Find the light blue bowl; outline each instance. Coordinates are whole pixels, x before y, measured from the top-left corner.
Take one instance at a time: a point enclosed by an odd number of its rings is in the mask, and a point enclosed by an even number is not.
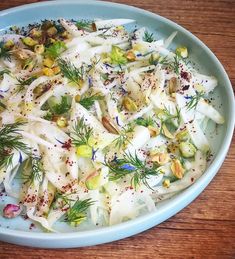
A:
[[[26,5],[10,9],[0,12],[0,23],[2,32],[6,29],[13,25],[22,26],[43,19],[56,19],[61,17],[79,19],[83,18],[87,19],[100,18],[128,18],[135,19],[138,26],[145,26],[159,38],[162,36],[168,37],[173,31],[179,31],[172,47],[179,45],[186,45],[189,49],[191,59],[202,65],[198,68],[204,73],[210,75],[215,75],[219,81],[219,85],[213,95],[215,99],[214,104],[221,112],[225,117],[226,123],[218,128],[218,135],[213,134],[213,126],[208,130],[208,135],[212,148],[215,153],[214,160],[200,179],[190,187],[171,199],[158,204],[156,212],[150,213],[139,217],[135,219],[115,226],[92,229],[92,226],[84,226],[79,228],[77,233],[71,228],[61,224],[56,227],[65,233],[59,234],[38,232],[40,230],[29,231],[29,223],[21,218],[17,218],[12,220],[7,220],[0,216],[0,240],[21,245],[48,248],[62,248],[88,246],[109,242],[120,239],[139,233],[160,223],[177,213],[191,202],[200,194],[213,178],[220,167],[227,153],[231,140],[233,132],[235,116],[235,111],[234,98],[231,84],[223,67],[213,53],[197,38],[185,29],[171,21],[149,12],[136,8],[124,5],[104,2],[88,1],[61,1],[57,2],[52,1]],[[0,209],[11,200],[9,199],[0,200]]]

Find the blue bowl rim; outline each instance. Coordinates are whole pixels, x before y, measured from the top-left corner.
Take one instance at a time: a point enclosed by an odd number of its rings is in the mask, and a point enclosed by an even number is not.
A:
[[[217,154],[214,160],[203,175],[191,186],[182,192],[175,198],[173,198],[174,204],[171,203],[164,205],[159,214],[159,211],[153,212],[140,216],[135,219],[112,226],[109,226],[98,229],[67,233],[63,233],[59,235],[55,233],[47,233],[23,231],[8,229],[0,227],[0,231],[1,235],[22,238],[26,236],[32,239],[43,240],[45,239],[50,240],[78,239],[78,238],[87,239],[91,237],[96,237],[113,234],[118,231],[124,231],[131,228],[146,224],[146,222],[152,222],[146,227],[140,228],[132,234],[136,234],[156,225],[160,223],[179,212],[181,210],[194,200],[205,188],[210,182],[217,172],[225,159],[227,153],[232,139],[235,121],[235,116],[231,116],[227,124],[226,134],[225,134],[222,145],[223,147]],[[197,42],[208,54],[219,69],[223,72],[227,93],[230,99],[228,100],[230,104],[229,110],[230,114],[235,114],[235,107],[233,89],[227,74],[224,68],[213,52],[199,39],[186,29],[174,22],[166,18],[159,15],[133,6],[105,1],[81,0],[78,2],[75,0],[64,1],[47,1],[28,4],[0,11],[0,17],[6,16],[9,14],[16,13],[20,11],[26,11],[39,6],[49,6],[69,4],[84,5],[100,5],[112,7],[119,7],[132,10],[162,21],[173,27],[177,30],[187,34],[192,40]],[[115,238],[109,238],[105,242],[116,240]],[[105,243],[102,241],[98,241],[94,244]],[[162,219],[160,221],[156,220],[156,216]],[[124,238],[131,235],[123,235]]]

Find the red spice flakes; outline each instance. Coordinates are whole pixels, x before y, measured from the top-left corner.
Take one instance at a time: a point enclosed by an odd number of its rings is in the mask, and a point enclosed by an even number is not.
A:
[[[66,150],[70,151],[70,149],[72,145],[72,141],[70,138],[69,140],[64,143],[63,142],[62,148],[66,149]]]
[[[29,229],[32,230],[34,228],[36,228],[35,224],[33,223],[31,223]]]
[[[127,190],[131,190],[135,189],[131,186],[129,186],[125,187],[126,192]]]
[[[180,75],[181,77],[182,78],[188,81],[190,80],[191,76],[188,72],[184,71],[181,71]]]
[[[29,193],[24,200],[24,203],[32,203],[36,201],[37,195],[34,195],[34,194],[30,197]]]
[[[190,86],[191,85],[186,85],[181,89],[184,91],[188,90]]]

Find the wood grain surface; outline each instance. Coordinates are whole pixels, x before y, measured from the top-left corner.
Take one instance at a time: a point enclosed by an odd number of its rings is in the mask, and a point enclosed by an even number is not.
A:
[[[54,250],[41,249],[22,247],[6,243],[0,242],[0,258],[89,258],[131,258],[129,259],[141,258],[235,258],[235,144],[235,137],[233,141],[226,159],[223,165],[218,173],[211,183],[201,195],[190,205],[172,218],[157,226],[138,235],[122,240],[107,244],[85,248]],[[229,76],[233,86],[235,86],[235,0],[133,0],[116,0],[112,2],[128,4],[159,14],[176,22],[189,30],[204,42],[216,55],[224,66]],[[40,2],[33,0],[0,0],[0,10],[33,2]]]

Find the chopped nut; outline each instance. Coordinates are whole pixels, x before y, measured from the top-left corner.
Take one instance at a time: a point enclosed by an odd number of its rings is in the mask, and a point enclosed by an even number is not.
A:
[[[169,145],[168,143],[167,149],[169,153],[173,153],[178,154],[179,152],[179,148],[177,143],[170,143]]]
[[[88,190],[94,190],[99,188],[101,177],[100,173],[99,173],[96,171],[95,171],[86,178],[85,184]]]
[[[109,117],[104,116],[106,117],[102,117],[102,123],[105,128],[111,133],[116,134],[118,134],[118,132],[114,126],[112,124],[108,118]]]
[[[53,66],[54,62],[53,60],[47,57],[47,59],[46,57],[43,61],[43,65],[49,68],[51,68]]]
[[[56,27],[52,26],[54,27],[49,27],[51,28],[47,29],[47,34],[50,38],[51,37],[55,35],[56,35],[57,31]]]
[[[4,207],[3,211],[3,215],[4,217],[9,219],[17,217],[20,213],[21,213],[22,209],[19,205],[13,204],[8,204]]]
[[[126,110],[130,111],[131,112],[137,111],[138,109],[137,105],[136,104],[131,98],[126,96],[126,98],[125,96],[122,103]]]
[[[42,70],[43,74],[47,76],[53,76],[54,74],[54,73],[53,69],[46,67],[45,66]]]
[[[24,70],[29,69],[29,70],[33,69],[35,65],[35,61],[31,58],[24,60],[22,68]]]
[[[68,31],[64,31],[61,35],[63,38],[67,39],[71,36],[70,35]]]
[[[178,179],[182,179],[184,174],[185,170],[182,165],[180,161],[178,159],[174,159],[171,164],[171,168],[172,172]]]
[[[183,58],[187,58],[188,56],[188,51],[186,47],[184,46],[180,47],[179,46],[176,50],[176,54],[181,57]]]
[[[82,145],[78,146],[76,150],[76,154],[80,157],[91,158],[92,156],[92,148],[90,146],[86,145]]]
[[[168,129],[164,123],[162,126],[162,132],[167,138],[171,139],[175,138],[174,137]]]
[[[29,32],[31,33],[29,33],[31,37],[36,38],[40,38],[42,35],[42,31],[38,29],[34,28]]]
[[[44,49],[44,45],[40,44],[42,45],[35,45],[34,48],[34,52],[38,54],[42,54],[43,53],[45,48]]]
[[[179,82],[177,78],[176,77],[172,77],[169,81],[169,94],[171,94],[175,93],[178,87]]]
[[[75,100],[77,103],[80,102],[81,98],[81,95],[77,94],[75,97]]]
[[[61,71],[59,66],[56,66],[52,68],[53,71],[55,75],[59,73],[61,72],[59,71]]]
[[[53,22],[48,20],[44,20],[46,21],[43,21],[41,28],[44,30],[46,30],[53,26]]]
[[[169,188],[170,186],[170,180],[169,179],[165,179],[162,183],[162,184],[165,188]]]
[[[177,141],[178,140],[185,140],[189,138],[189,135],[187,129],[185,129],[181,131],[176,134]]]
[[[67,119],[63,117],[59,117],[56,122],[59,127],[62,128],[66,127],[67,125]]]
[[[126,57],[128,60],[129,61],[135,61],[136,59],[136,57],[133,51],[132,52],[131,50],[127,52]]]
[[[116,26],[115,30],[119,30],[119,31],[124,29],[125,28],[121,25],[117,26]]]
[[[38,45],[38,42],[30,37],[26,37],[22,39],[22,42],[26,45],[30,47],[32,47],[36,45],[37,43]]]
[[[149,124],[148,129],[150,133],[150,136],[153,137],[154,137],[158,136],[160,132],[159,129],[150,125]]]
[[[163,165],[167,163],[168,161],[169,163],[170,158],[168,154],[169,153],[157,153],[150,159],[154,162],[156,162],[160,165]]]
[[[205,87],[201,84],[196,84],[195,83],[194,88],[197,92],[203,92],[204,94],[205,90]]]
[[[10,48],[14,47],[14,41],[13,40],[9,40],[5,42],[4,47],[4,48],[8,49],[12,49]]]
[[[196,153],[196,149],[194,145],[192,143],[188,142],[181,142],[179,146],[179,148],[183,157],[188,158],[194,157],[195,153]]]

